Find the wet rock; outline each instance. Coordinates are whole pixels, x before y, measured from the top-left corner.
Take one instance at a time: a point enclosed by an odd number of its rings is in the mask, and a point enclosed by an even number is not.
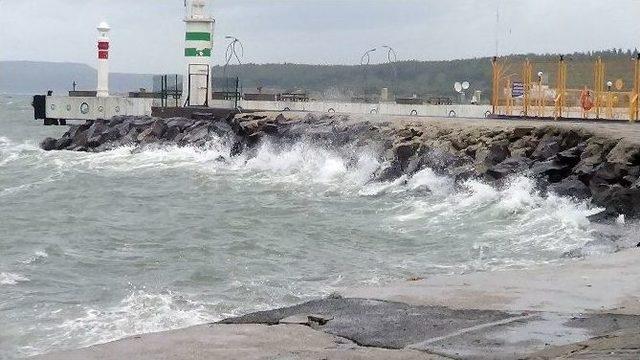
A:
[[[554,136],[545,135],[540,142],[534,151],[531,156],[536,159],[543,160],[548,159],[556,155],[561,149],[561,143],[562,139],[560,137]]]
[[[118,134],[120,138],[126,136],[126,134],[128,134],[131,128],[131,124],[128,122],[123,122],[123,123],[116,125],[115,128],[118,132]]]
[[[149,143],[153,141],[155,139],[157,139],[153,133],[153,129],[151,128],[147,128],[147,129],[141,132],[137,137],[137,141],[140,142]]]
[[[636,165],[640,165],[640,147],[634,144],[631,144],[623,140],[618,142],[616,146],[610,151],[606,158],[607,162],[622,165],[632,166]]]
[[[575,176],[573,176],[565,179],[558,183],[552,184],[548,187],[548,191],[549,191],[561,196],[567,196],[572,197],[578,199],[586,199],[591,196],[591,192],[588,186],[586,185]]]
[[[405,142],[407,143],[402,143],[395,146],[394,150],[395,158],[397,162],[401,169],[406,169],[411,158],[417,152],[420,147],[420,142]]]
[[[575,166],[580,162],[582,154],[586,145],[582,144],[583,145],[573,147],[567,150],[561,152],[556,155],[556,159],[561,163],[571,167]]]
[[[118,116],[114,117],[108,121],[108,125],[111,127],[115,127],[121,124],[127,122],[125,121],[130,120],[130,118],[126,116]]]
[[[484,164],[488,166],[492,166],[497,164],[505,160],[510,156],[510,152],[508,147],[508,143],[502,143],[492,144],[485,148],[479,149],[476,153],[476,161],[479,163]]]
[[[181,132],[180,128],[177,126],[170,126],[172,127],[168,127],[168,128],[161,137],[161,139],[169,141],[175,141],[177,137]]]
[[[105,121],[97,121],[96,119],[86,132],[87,139],[86,146],[90,148],[96,147],[100,145],[106,141],[106,135],[110,130]]]
[[[224,136],[233,134],[233,129],[231,125],[225,121],[217,121],[213,123],[212,123],[210,128],[219,136],[222,137]]]
[[[529,157],[537,147],[539,142],[538,139],[532,136],[525,136],[509,144],[509,149],[511,156],[516,157]]]
[[[263,125],[261,129],[262,131],[263,132],[270,135],[277,135],[278,133],[278,125],[274,123],[267,123]]]
[[[531,167],[531,171],[533,175],[547,180],[552,183],[556,183],[559,182],[570,174],[571,167],[567,165],[562,163],[556,159],[554,159],[536,163]]]
[[[562,140],[560,144],[562,149],[566,149],[573,148],[584,142],[587,137],[582,130],[571,129],[562,132],[560,136]]]
[[[456,182],[461,182],[479,176],[474,166],[470,164],[459,166],[458,167],[452,168],[447,171],[448,175],[454,178]]]
[[[70,146],[72,145],[73,141],[70,137],[64,137],[56,141],[55,145],[55,149],[58,150],[62,150],[66,149]]]
[[[160,119],[157,119],[151,126],[151,134],[157,139],[161,138],[163,134],[164,134],[168,127],[164,120]]]
[[[167,127],[171,128],[172,127],[176,127],[182,131],[183,130],[190,127],[194,124],[194,121],[190,119],[182,118],[171,118],[173,119],[169,119],[166,123]]]
[[[486,174],[491,178],[495,180],[499,180],[516,173],[522,173],[528,171],[533,161],[524,157],[513,157],[515,158],[510,158],[496,165],[492,166],[487,170]]]
[[[208,126],[205,124],[200,124],[196,123],[191,128],[187,130],[185,136],[181,139],[181,143],[186,144],[195,144],[202,141],[208,137],[209,133]]]
[[[57,141],[56,139],[50,137],[46,137],[40,144],[40,148],[46,151],[48,151],[55,150]]]
[[[131,120],[130,125],[136,127],[145,127],[145,128],[149,126],[155,122],[155,119],[150,117],[136,117]]]
[[[607,213],[611,215],[616,214],[624,214],[632,218],[637,218],[640,214],[640,189],[626,188],[618,184],[612,185],[604,185],[597,189],[597,191],[593,193],[593,203],[606,208]]]
[[[380,168],[376,174],[374,174],[374,178],[378,181],[382,182],[386,182],[395,180],[402,176],[404,172],[401,165],[398,161],[392,161],[388,162],[385,162]]]
[[[511,140],[515,140],[531,135],[535,128],[531,127],[517,127],[511,132],[510,137]]]

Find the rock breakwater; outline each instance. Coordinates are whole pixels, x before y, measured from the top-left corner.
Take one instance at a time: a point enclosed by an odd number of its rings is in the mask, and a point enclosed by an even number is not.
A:
[[[167,145],[206,147],[209,141],[215,138],[222,139],[228,144],[230,157],[244,152],[251,157],[251,151],[266,137],[278,142],[307,141],[335,149],[350,148],[352,152],[367,148],[378,154],[382,165],[371,175],[372,181],[393,181],[405,176],[410,176],[427,167],[438,173],[452,177],[459,181],[476,178],[499,186],[515,175],[527,175],[536,179],[541,191],[547,191],[580,199],[589,199],[594,205],[606,209],[596,217],[602,219],[613,219],[621,215],[631,218],[640,218],[640,146],[632,141],[611,135],[597,133],[586,127],[520,122],[502,122],[498,124],[478,121],[454,122],[409,119],[360,118],[332,114],[267,113],[231,115],[225,118],[198,120],[179,118],[164,119],[147,117],[117,117],[107,121],[95,121],[73,126],[59,139],[47,138],[40,145],[45,150],[61,150],[99,152],[123,146],[137,147]]]

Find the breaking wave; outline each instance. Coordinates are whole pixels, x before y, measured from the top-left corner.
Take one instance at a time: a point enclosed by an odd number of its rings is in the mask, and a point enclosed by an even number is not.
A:
[[[220,319],[212,317],[207,310],[205,305],[191,300],[186,297],[169,292],[156,294],[147,292],[143,290],[134,290],[117,305],[113,307],[104,309],[84,307],[80,316],[64,321],[52,328],[44,329],[56,334],[46,341],[51,345],[34,346],[22,350],[28,355],[34,355],[49,351],[46,347],[59,348],[75,348],[113,341],[137,334],[151,333],[192,326]],[[59,314],[62,309],[52,311],[52,316]]]

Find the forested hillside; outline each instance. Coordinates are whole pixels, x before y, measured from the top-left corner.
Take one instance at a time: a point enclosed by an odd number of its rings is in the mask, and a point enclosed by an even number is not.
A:
[[[226,70],[226,76],[240,76],[243,91],[255,93],[260,86],[266,91],[282,91],[305,90],[317,98],[349,99],[353,97],[361,97],[366,88],[368,93],[377,93],[385,86],[393,93],[405,97],[415,94],[422,97],[440,96],[455,98],[453,87],[455,81],[468,81],[472,84],[469,93],[481,89],[485,101],[489,99],[492,79],[491,58],[476,58],[461,60],[439,61],[403,61],[393,64],[381,64],[366,66],[283,64],[258,64],[230,65]],[[48,89],[63,91],[71,89],[71,84],[75,79],[81,89],[92,89],[95,85],[95,70],[87,65],[63,63],[21,62],[0,62],[0,91],[21,93],[42,92]],[[626,91],[632,86],[634,50],[618,50],[570,54],[564,55],[568,65],[568,86],[575,88],[593,85],[593,64],[598,55],[606,62],[606,81],[623,79]],[[522,63],[526,57],[532,61],[534,74],[543,71],[553,85],[555,78],[558,55],[553,54],[541,55],[528,54],[511,56],[500,60],[509,64],[508,71],[517,78],[522,72]],[[111,75],[112,92],[124,92],[141,88],[152,89],[151,75],[137,74],[115,74]],[[213,69],[214,77],[222,77],[225,72],[220,65]],[[219,83],[215,85],[219,91],[223,84]]]

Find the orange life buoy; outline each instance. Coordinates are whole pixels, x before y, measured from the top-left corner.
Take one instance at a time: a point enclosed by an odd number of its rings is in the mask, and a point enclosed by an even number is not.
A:
[[[589,90],[585,88],[585,89],[581,91],[580,98],[581,105],[584,110],[587,111],[591,110],[593,108],[594,104],[591,94]]]

